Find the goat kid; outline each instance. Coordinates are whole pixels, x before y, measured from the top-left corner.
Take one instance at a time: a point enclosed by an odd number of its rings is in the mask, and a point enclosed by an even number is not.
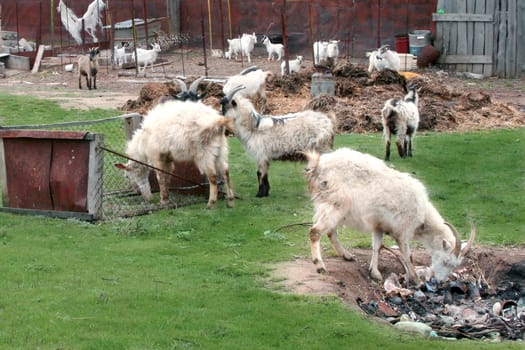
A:
[[[89,90],[93,89],[97,89],[96,84],[96,76],[99,68],[98,59],[100,52],[98,47],[88,49],[88,54],[83,56],[79,57],[78,66],[78,73],[79,89],[82,89],[82,83],[81,85],[82,76],[85,76],[87,86]]]
[[[296,56],[296,58],[297,59],[288,61],[289,69],[290,74],[297,73],[300,71],[302,62],[303,62],[303,56]],[[286,63],[282,61],[281,66],[281,75],[285,75],[286,73]]]
[[[274,60],[273,59],[274,55],[277,56],[277,60],[281,61],[281,59],[284,54],[284,45],[280,43],[272,43],[268,37],[264,36],[263,40],[263,44],[265,45],[268,55],[268,61]]]
[[[403,100],[393,98],[386,101],[381,112],[382,116],[383,133],[386,144],[385,151],[385,160],[390,160],[390,149],[391,143],[390,139],[392,134],[397,135],[396,143],[399,156],[403,158],[413,156],[412,143],[419,125],[419,119],[418,102],[419,98],[416,86],[412,86],[407,89],[408,93],[404,96]]]
[[[220,175],[225,181],[227,206],[232,208],[234,199],[234,193],[230,182],[228,162],[228,145],[224,131],[233,127],[231,120],[221,116],[212,108],[203,104],[189,101],[185,102],[172,100],[160,103],[145,116],[142,127],[135,132],[132,138],[127,144],[126,153],[131,159],[125,164],[116,164],[117,168],[125,170],[125,174],[133,186],[139,190],[145,200],[150,201],[152,197],[149,180],[150,166],[154,166],[160,189],[160,198],[161,204],[167,204],[169,200],[169,173],[173,171],[174,162],[193,161],[201,173],[206,174],[210,187],[207,208],[214,208],[218,195],[218,179]]]
[[[390,50],[389,45],[383,45],[378,49],[367,53],[367,57],[369,57],[369,63],[368,72],[371,73],[375,70],[380,71],[387,69],[398,71],[400,70],[400,64],[401,66],[399,55],[397,52]]]
[[[154,72],[153,65],[157,59],[158,55],[161,51],[161,47],[158,43],[154,43],[152,49],[146,50],[148,49],[136,48],[136,58],[135,56],[135,52],[133,53],[132,58],[136,63],[140,71],[140,66],[142,66],[142,72],[145,72],[145,70],[148,65],[151,67],[151,71]]]
[[[420,282],[410,257],[410,242],[415,239],[422,242],[432,257],[431,270],[438,281],[443,281],[461,262],[473,243],[476,232],[473,228],[468,242],[462,251],[460,238],[455,228],[444,220],[429,200],[426,190],[422,183],[409,175],[388,167],[384,162],[372,156],[345,148],[341,148],[333,152],[320,155],[317,151],[306,152],[308,162],[305,174],[314,209],[314,223],[309,232],[312,258],[318,272],[325,272],[326,268],[321,255],[320,240],[323,234],[327,234],[337,254],[347,260],[354,260],[354,256],[342,246],[337,236],[338,227],[345,226],[351,229],[372,234],[372,255],[369,269],[372,279],[381,280],[382,276],[378,268],[378,258],[384,234],[391,236],[399,246],[402,261],[410,281],[416,283]]]

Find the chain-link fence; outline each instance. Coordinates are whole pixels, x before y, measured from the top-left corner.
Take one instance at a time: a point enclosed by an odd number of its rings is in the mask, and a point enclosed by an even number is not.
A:
[[[99,146],[103,153],[103,183],[102,208],[101,219],[108,219],[145,214],[163,208],[173,208],[198,203],[205,203],[208,190],[208,184],[200,174],[195,175],[196,169],[190,164],[183,164],[184,169],[180,169],[173,174],[174,180],[170,189],[170,201],[168,205],[160,205],[157,192],[151,202],[146,202],[139,193],[133,190],[131,185],[125,177],[122,170],[118,169],[114,164],[125,163],[129,160],[125,157],[125,149],[126,143],[140,123],[142,118],[141,114],[133,113],[119,116],[91,121],[74,122],[40,125],[11,126],[4,129],[46,130],[67,131],[80,131],[104,135],[104,142]],[[153,169],[149,180],[154,191],[158,188],[154,174]]]

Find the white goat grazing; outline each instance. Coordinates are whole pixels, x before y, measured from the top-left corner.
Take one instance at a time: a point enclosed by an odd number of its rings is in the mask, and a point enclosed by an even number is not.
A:
[[[373,237],[370,270],[371,277],[378,280],[383,279],[377,267],[379,252],[382,247],[383,234],[388,234],[397,242],[401,255],[400,259],[403,263],[410,281],[418,283],[419,279],[410,258],[410,242],[414,239],[422,242],[432,256],[431,270],[438,281],[443,281],[460,263],[472,244],[475,236],[475,228],[472,229],[469,241],[462,251],[460,238],[455,228],[444,220],[429,200],[426,190],[422,183],[408,174],[400,172],[387,166],[384,162],[372,156],[345,148],[341,148],[333,152],[320,155],[315,151],[306,153],[308,162],[305,174],[314,209],[314,222],[310,232],[312,258],[318,272],[325,272],[326,268],[321,255],[320,239],[323,234],[327,234],[338,255],[347,260],[353,260],[354,256],[342,246],[337,237],[337,230],[340,225],[362,232],[372,233]]]
[[[153,48],[148,50],[140,48],[136,48],[137,60],[135,57],[135,52],[133,53],[132,58],[138,66],[140,71],[140,66],[143,66],[142,71],[144,73],[146,68],[149,64],[153,73],[154,72],[153,65],[157,59],[158,55],[161,51],[160,45],[157,43],[153,44]]]
[[[400,58],[398,53],[394,51],[390,50],[388,45],[383,45],[378,49],[367,53],[367,57],[369,57],[369,64],[368,71],[370,74],[374,70],[381,71],[385,69],[388,69],[396,71],[400,71]]]
[[[297,73],[300,71],[302,62],[303,62],[303,56],[296,56],[296,58],[297,59],[288,61],[290,74]],[[281,75],[285,75],[286,73],[286,62],[283,61],[281,64]]]
[[[263,43],[266,47],[267,53],[268,51],[268,59],[269,61],[273,60],[273,55],[277,56],[277,60],[281,60],[281,59],[284,54],[284,45],[280,43],[272,43],[268,37],[264,35],[263,42]]]
[[[257,113],[252,103],[244,97],[234,95],[244,87],[237,87],[221,100],[223,115],[233,118],[235,122],[235,133],[249,154],[256,160],[258,167],[257,174],[259,187],[256,197],[265,197],[269,195],[270,186],[268,178],[268,172],[270,160],[280,158],[287,155],[294,155],[298,152],[314,148],[320,152],[326,152],[331,150],[333,146],[334,130],[334,116],[310,110],[279,116],[264,116]]]
[[[78,63],[78,73],[79,89],[82,89],[82,85],[81,82],[82,76],[85,76],[87,86],[89,90],[93,89],[97,89],[96,84],[96,77],[99,67],[98,59],[100,52],[98,47],[90,48],[87,55],[80,56]]]
[[[150,185],[148,180],[150,169],[147,165],[155,167],[160,189],[160,196],[161,204],[167,204],[169,200],[168,188],[173,162],[186,161],[193,161],[201,173],[205,173],[208,179],[210,188],[207,208],[213,208],[217,200],[218,192],[218,179],[221,175],[225,182],[227,203],[228,208],[233,206],[234,196],[230,181],[228,163],[228,144],[224,133],[226,128],[233,128],[231,120],[221,116],[212,108],[203,104],[189,101],[185,102],[171,100],[159,104],[151,110],[145,118],[141,128],[136,131],[127,145],[126,153],[131,159],[125,164],[115,164],[119,168],[125,170],[126,175],[133,185],[139,189],[144,199],[149,201],[152,197]]]
[[[238,74],[231,77],[227,80],[223,88],[224,95],[228,95],[233,90],[239,86],[243,86],[246,88],[237,92],[237,96],[243,96],[251,98],[254,101],[260,101],[259,108],[264,108],[266,104],[266,83],[273,77],[273,73],[270,71],[264,71],[255,66],[253,66],[245,69]]]
[[[382,110],[382,118],[383,132],[386,144],[385,155],[385,161],[390,159],[390,143],[391,134],[397,135],[396,143],[399,156],[403,158],[407,156],[412,157],[412,142],[417,130],[419,122],[418,99],[418,94],[416,86],[410,86],[403,100],[395,99],[390,99],[386,101]]]

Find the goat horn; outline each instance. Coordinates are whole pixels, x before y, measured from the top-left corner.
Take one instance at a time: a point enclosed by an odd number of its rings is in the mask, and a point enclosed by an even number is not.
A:
[[[238,86],[234,88],[225,95],[227,96],[225,96],[228,102],[231,101],[231,100],[236,93],[241,90],[245,89],[245,86],[241,85]]]
[[[474,225],[471,230],[470,237],[462,251],[461,250],[461,255],[464,256],[467,254],[471,247],[474,241],[476,234],[476,230]]]
[[[197,94],[197,89],[199,85],[205,78],[206,77],[200,77],[191,84],[189,88],[189,91],[194,93]]]
[[[455,246],[453,252],[455,256],[459,257],[459,256],[461,249],[461,240],[457,231],[453,225],[447,222],[445,222],[445,226],[446,224],[451,230],[455,238]]]
[[[175,78],[174,81],[178,84],[181,91],[181,92],[185,92],[187,91],[187,87],[184,81],[180,80],[182,79]]]

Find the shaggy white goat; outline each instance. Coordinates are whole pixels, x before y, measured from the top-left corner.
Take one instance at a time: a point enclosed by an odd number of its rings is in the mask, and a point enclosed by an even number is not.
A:
[[[386,144],[385,155],[385,161],[390,159],[391,134],[397,135],[396,142],[399,156],[403,158],[407,156],[412,157],[412,142],[417,130],[419,124],[418,97],[417,87],[411,86],[408,91],[403,100],[395,99],[390,99],[386,101],[382,110],[382,118],[383,132]]]
[[[369,57],[369,64],[368,71],[370,74],[374,70],[381,71],[385,69],[388,69],[396,71],[400,71],[400,60],[399,55],[397,52],[390,50],[388,45],[383,45],[378,49],[367,53],[367,57]]]
[[[96,84],[96,76],[99,68],[98,59],[100,52],[98,47],[90,48],[87,55],[80,56],[78,63],[78,73],[79,89],[82,89],[82,85],[81,82],[82,76],[85,76],[87,86],[89,90],[93,89],[97,89]]]
[[[318,65],[318,64],[327,65],[334,65],[337,61],[339,54],[339,49],[338,45],[340,40],[331,40],[329,41],[318,41],[314,42],[313,46],[314,56],[314,63]]]
[[[60,13],[62,25],[70,34],[76,42],[78,44],[82,44],[81,29],[82,31],[82,22],[84,22],[84,29],[92,38],[94,43],[98,42],[96,35],[97,26],[102,27],[101,11],[107,7],[103,0],[95,0],[91,2],[83,16],[79,18],[71,9],[67,7],[63,0],[60,0],[56,10]]]
[[[243,56],[247,57],[248,62],[251,62],[251,54],[257,41],[255,33],[251,34],[243,33],[241,37],[242,38],[227,39],[229,46],[229,50],[225,54],[225,58],[230,59],[237,59],[237,55],[240,54]]]
[[[460,238],[455,228],[444,220],[429,200],[426,190],[422,183],[408,174],[400,172],[387,166],[384,162],[372,156],[345,148],[341,148],[333,152],[321,155],[315,151],[306,153],[308,161],[305,173],[314,208],[314,222],[310,232],[312,258],[318,272],[325,272],[326,268],[321,255],[320,239],[324,233],[328,236],[338,255],[347,260],[353,260],[354,256],[342,246],[337,237],[337,227],[344,226],[357,231],[372,233],[373,237],[370,270],[371,277],[378,280],[383,279],[378,269],[378,256],[382,246],[383,234],[388,234],[397,242],[410,281],[418,283],[419,279],[411,262],[410,255],[410,242],[415,239],[422,242],[432,256],[432,270],[436,279],[442,282],[461,262],[463,257],[471,246],[475,236],[474,227],[469,240],[462,252]]]
[[[158,55],[161,51],[160,45],[158,43],[154,43],[152,49],[148,50],[140,48],[136,48],[136,52],[138,59],[135,59],[135,52],[133,53],[132,58],[137,64],[140,71],[140,66],[143,66],[142,71],[144,73],[146,68],[149,64],[153,73],[154,72],[153,65],[157,59]]]
[[[327,53],[328,47],[328,42],[326,41],[317,41],[313,43],[314,59],[314,63],[316,64],[320,64],[321,62],[325,63],[328,56],[328,51]]]
[[[300,71],[302,62],[303,62],[303,56],[296,56],[296,58],[297,59],[288,61],[290,74],[297,73]],[[286,62],[283,61],[281,64],[281,75],[285,75],[286,73]]]
[[[266,83],[273,77],[273,73],[269,71],[264,71],[255,66],[253,66],[245,69],[238,74],[231,77],[227,80],[223,88],[224,95],[228,95],[233,90],[239,86],[243,86],[246,88],[237,92],[237,96],[243,96],[248,97],[257,102],[257,105],[261,108],[265,108],[266,102]]]
[[[284,45],[280,43],[272,43],[268,37],[264,36],[263,40],[263,44],[265,45],[268,55],[268,59],[269,61],[273,60],[273,55],[277,56],[277,60],[281,60],[281,59],[284,54]]]
[[[256,197],[265,197],[269,195],[270,186],[268,178],[268,171],[271,160],[295,154],[300,151],[314,148],[320,152],[327,152],[333,148],[334,128],[333,115],[329,116],[323,113],[310,110],[279,116],[264,116],[257,113],[252,103],[244,97],[235,95],[237,91],[242,91],[242,87],[237,87],[221,100],[223,115],[232,118],[235,122],[235,133],[249,154],[256,160],[258,167],[257,174],[259,187]]]
[[[139,189],[145,200],[151,200],[152,196],[148,178],[151,169],[144,164],[155,166],[160,189],[161,204],[167,204],[169,200],[168,188],[173,162],[186,161],[193,161],[201,173],[206,174],[210,187],[207,208],[213,208],[217,200],[218,192],[218,177],[222,176],[225,182],[227,203],[228,208],[233,206],[234,196],[230,181],[228,162],[228,144],[224,133],[226,128],[231,128],[233,123],[229,119],[221,116],[212,108],[201,103],[171,100],[159,104],[151,110],[145,118],[141,128],[136,131],[127,145],[126,153],[131,159],[125,164],[116,164],[117,168],[124,169],[126,175],[133,185]]]

